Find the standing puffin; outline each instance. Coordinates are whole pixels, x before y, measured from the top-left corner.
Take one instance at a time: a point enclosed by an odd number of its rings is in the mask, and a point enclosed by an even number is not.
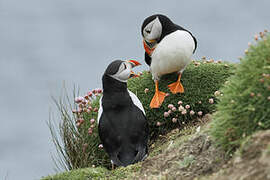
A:
[[[112,167],[114,170],[114,165],[119,166],[126,166],[141,161],[148,156],[148,134],[149,130],[144,109],[137,96],[127,89],[127,80],[135,74],[131,69],[136,66],[140,65],[140,63],[134,60],[123,61],[121,60],[114,60],[107,68],[102,78],[103,88],[103,95],[100,100],[100,107],[98,113],[98,126],[99,136],[106,151],[111,159]]]
[[[150,104],[150,108],[159,108],[164,100],[165,96],[164,92],[159,91],[158,87],[158,83],[159,79],[162,75],[174,72],[178,72],[178,78],[176,82],[169,85],[168,86],[170,90],[173,94],[185,92],[183,86],[180,81],[182,73],[186,67],[191,61],[191,56],[195,51],[197,46],[197,42],[194,36],[187,30],[178,25],[174,24],[169,18],[165,16],[160,14],[156,14],[149,17],[145,19],[142,25],[141,30],[145,52],[145,59],[146,63],[150,66],[150,70],[152,74],[153,79],[155,82],[155,94]]]

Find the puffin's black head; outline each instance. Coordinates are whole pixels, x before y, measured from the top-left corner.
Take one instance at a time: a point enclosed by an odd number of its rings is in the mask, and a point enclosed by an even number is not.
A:
[[[124,61],[120,60],[116,60],[112,62],[111,62],[108,66],[104,74],[105,75],[109,76],[117,80],[122,82],[126,82],[129,78],[135,75],[133,71],[131,69],[136,66],[140,65],[140,63],[134,60],[130,60]]]
[[[106,69],[102,79],[104,91],[109,90],[117,91],[123,89],[123,88],[126,89],[126,83],[129,78],[135,76],[135,74],[132,70],[133,67],[140,65],[140,63],[134,60],[129,60],[125,61],[119,60],[115,60],[108,65],[107,69]]]
[[[174,24],[167,16],[159,14],[155,14],[157,15],[153,15],[146,18],[143,23],[141,28],[141,32],[144,39],[147,43],[156,43],[160,41],[164,36],[164,33],[168,33],[166,32],[173,28]]]

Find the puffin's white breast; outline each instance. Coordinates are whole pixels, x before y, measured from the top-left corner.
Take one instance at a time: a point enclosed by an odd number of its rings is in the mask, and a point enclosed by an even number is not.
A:
[[[183,71],[186,66],[190,63],[192,54],[195,47],[195,43],[191,34],[186,31],[180,30],[178,30],[164,37],[159,44],[158,44],[151,57],[152,59],[151,66],[150,66],[152,74],[154,78],[158,78],[162,75],[170,73],[179,71]]]

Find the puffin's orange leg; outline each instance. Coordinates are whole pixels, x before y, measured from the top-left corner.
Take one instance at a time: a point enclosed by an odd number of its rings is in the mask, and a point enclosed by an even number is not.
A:
[[[168,86],[170,90],[173,94],[180,93],[184,93],[184,88],[180,81],[181,79],[181,72],[178,77],[178,80],[175,82],[169,85]]]
[[[166,94],[166,93],[159,91],[158,86],[158,81],[155,81],[155,93],[151,101],[150,106],[152,108],[159,108],[163,102],[165,98]]]

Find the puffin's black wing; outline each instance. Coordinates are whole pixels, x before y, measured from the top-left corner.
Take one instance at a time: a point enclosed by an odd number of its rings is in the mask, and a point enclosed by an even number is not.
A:
[[[151,65],[151,61],[152,61],[151,57],[145,52],[145,62],[150,66]]]
[[[141,161],[148,151],[147,147],[149,130],[145,115],[143,113],[137,106],[133,105],[129,107],[122,107],[121,111],[115,110],[108,112],[103,112],[100,119],[99,124],[99,135],[102,142],[105,150],[109,155],[114,164],[118,166],[124,166]]]

